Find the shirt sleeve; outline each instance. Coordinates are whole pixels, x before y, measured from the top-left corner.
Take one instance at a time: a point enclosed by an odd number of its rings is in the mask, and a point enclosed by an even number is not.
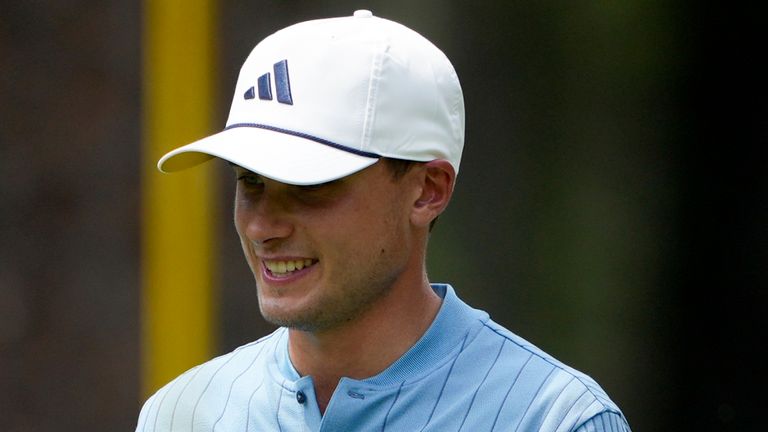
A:
[[[574,432],[631,432],[631,431],[625,418],[620,413],[608,411],[604,411],[587,420],[578,427]]]

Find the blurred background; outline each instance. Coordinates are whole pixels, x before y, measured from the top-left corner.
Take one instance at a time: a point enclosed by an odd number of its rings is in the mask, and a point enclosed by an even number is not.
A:
[[[212,117],[199,136],[222,129],[240,65],[257,41],[283,27],[307,19],[346,15],[362,7],[416,29],[440,47],[453,62],[463,85],[467,114],[466,148],[454,200],[433,233],[429,263],[431,280],[452,283],[468,303],[489,311],[494,319],[565,362],[593,376],[622,408],[634,430],[757,431],[760,348],[765,342],[768,235],[767,125],[764,29],[758,31],[759,13],[740,3],[723,9],[705,2],[655,1],[591,2],[423,1],[219,0],[212,8]],[[146,10],[142,3],[113,0],[43,0],[0,3],[0,413],[3,432],[133,430],[142,402],[153,386],[142,383],[142,274],[147,265],[142,246],[149,226],[143,189],[156,175],[142,143],[145,133]],[[212,164],[211,244],[213,336],[208,356],[223,354],[272,330],[259,316],[254,286],[231,224],[232,175],[225,166]],[[195,104],[193,88],[182,103]]]

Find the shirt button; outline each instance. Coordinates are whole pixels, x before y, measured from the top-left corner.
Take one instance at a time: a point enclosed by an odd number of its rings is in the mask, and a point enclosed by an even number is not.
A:
[[[301,391],[297,391],[296,395],[296,399],[299,404],[304,404],[306,401],[306,397],[305,393]]]

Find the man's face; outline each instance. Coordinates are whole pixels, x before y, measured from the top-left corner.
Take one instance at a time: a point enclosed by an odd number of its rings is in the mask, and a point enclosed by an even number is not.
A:
[[[409,216],[409,199],[413,194],[406,179],[395,181],[385,165],[380,162],[358,173],[336,181],[316,186],[293,186],[267,179],[239,167],[234,168],[238,179],[235,203],[235,223],[247,261],[255,277],[262,315],[271,323],[307,331],[327,330],[354,319],[390,289],[405,270],[412,249]]]

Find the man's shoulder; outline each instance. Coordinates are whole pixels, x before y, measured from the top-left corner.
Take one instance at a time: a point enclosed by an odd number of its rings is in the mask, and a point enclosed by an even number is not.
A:
[[[238,347],[232,351],[205,362],[186,371],[162,387],[146,401],[140,414],[137,430],[144,430],[145,424],[171,424],[175,421],[186,422],[194,418],[205,418],[206,414],[200,407],[217,407],[241,390],[247,391],[256,384],[264,382],[269,369],[265,366],[274,356],[274,347],[285,330],[279,329],[274,332],[255,341]]]
[[[259,359],[267,359],[267,356],[262,356],[264,353],[273,351],[274,343],[278,341],[284,329],[279,329],[255,341],[250,342],[240,346],[227,353],[220,355],[197,366],[190,369],[166,385],[166,387],[172,385],[177,381],[188,379],[190,375],[203,376],[219,375],[225,373],[229,370],[237,370],[242,368],[251,364]]]
[[[526,358],[529,363],[533,361],[548,365],[552,372],[557,372],[569,377],[580,383],[587,389],[599,395],[605,395],[604,391],[595,380],[585,373],[570,366],[564,363],[529,341],[497,323],[489,318],[484,324],[486,331],[492,334],[491,336],[503,341],[507,354],[501,359],[506,360]]]
[[[595,417],[608,413],[622,418],[621,411],[597,382],[588,375],[565,364],[530,342],[490,319],[483,320],[483,327],[467,349],[477,354],[467,353],[476,358],[484,356],[488,359],[484,369],[475,361],[473,367],[480,368],[475,372],[483,375],[483,388],[495,387],[505,394],[494,397],[501,397],[503,410],[498,416],[519,415],[521,410],[527,412],[522,418],[550,419],[561,424],[570,424],[573,429]]]

